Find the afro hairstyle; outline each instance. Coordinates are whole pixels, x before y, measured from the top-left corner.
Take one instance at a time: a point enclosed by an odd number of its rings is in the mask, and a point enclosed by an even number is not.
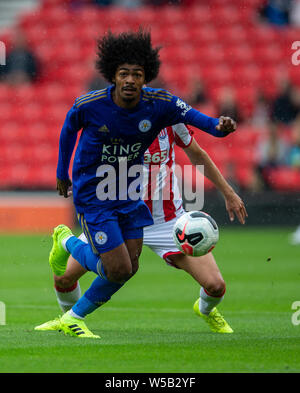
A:
[[[145,82],[149,83],[158,76],[160,65],[159,53],[160,47],[153,48],[151,42],[151,36],[149,31],[146,31],[140,28],[137,32],[125,32],[118,34],[114,34],[109,30],[97,43],[98,52],[97,53],[96,68],[106,80],[112,84],[118,67],[124,64],[137,65],[144,67],[145,77]]]

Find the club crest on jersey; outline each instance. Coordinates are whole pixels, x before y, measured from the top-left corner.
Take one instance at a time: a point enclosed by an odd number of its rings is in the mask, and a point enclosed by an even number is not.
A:
[[[106,233],[102,231],[100,231],[95,234],[95,239],[96,243],[100,245],[104,245],[107,241],[108,238]]]
[[[139,130],[142,132],[148,132],[151,128],[152,125],[150,121],[146,119],[141,121],[140,122],[138,126]]]
[[[109,133],[109,130],[105,124],[97,130],[100,132]]]
[[[166,129],[165,129],[161,130],[161,131],[158,136],[160,140],[164,140],[167,136],[167,132]]]

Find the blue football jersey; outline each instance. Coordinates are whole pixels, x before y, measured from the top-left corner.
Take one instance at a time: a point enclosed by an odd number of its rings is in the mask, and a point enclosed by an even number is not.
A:
[[[116,105],[112,98],[112,90],[115,86],[110,86],[105,89],[91,92],[76,99],[74,105],[67,114],[60,136],[59,153],[57,172],[57,178],[64,180],[69,179],[69,169],[70,161],[77,137],[78,130],[82,130],[74,158],[72,175],[74,203],[79,214],[89,207],[97,207],[109,203],[115,205],[120,199],[125,200],[129,195],[122,195],[118,186],[123,177],[129,173],[131,167],[138,164],[142,165],[144,153],[163,128],[179,123],[190,124],[217,137],[222,137],[228,134],[217,130],[218,119],[207,116],[194,109],[179,98],[164,90],[151,88],[143,88],[138,105],[133,109],[125,109]],[[109,199],[101,199],[106,193],[105,184],[115,192]],[[103,182],[101,187],[99,181],[107,178],[107,183]],[[139,176],[135,174],[130,181]]]

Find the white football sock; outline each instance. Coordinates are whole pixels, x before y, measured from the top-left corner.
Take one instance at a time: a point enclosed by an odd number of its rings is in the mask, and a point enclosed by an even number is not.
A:
[[[54,287],[57,298],[57,300],[61,309],[64,313],[72,308],[73,305],[78,301],[81,296],[81,291],[80,286],[78,280],[72,287],[68,288],[61,288],[57,286]]]
[[[69,315],[75,318],[83,320],[84,318],[78,315],[71,309],[70,308]]]
[[[225,291],[224,292],[220,297],[215,297],[207,293],[203,287],[201,287],[200,292],[200,298],[199,305],[199,309],[202,314],[208,315],[216,305],[217,305],[223,300]]]

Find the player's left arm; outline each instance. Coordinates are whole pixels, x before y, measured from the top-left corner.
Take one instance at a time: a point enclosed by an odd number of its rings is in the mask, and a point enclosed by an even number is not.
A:
[[[213,161],[210,157],[199,145],[194,138],[191,143],[188,147],[184,148],[184,150],[193,165],[203,165],[204,167],[205,176],[209,179],[222,194],[225,200],[226,209],[229,215],[230,220],[233,221],[235,214],[241,224],[245,224],[245,220],[248,215],[244,203],[237,193],[233,189],[228,183],[219,170]]]
[[[172,124],[181,123],[189,124],[210,134],[216,137],[224,137],[233,132],[237,129],[237,125],[235,121],[230,117],[222,116],[220,118],[216,118],[208,116],[201,112],[193,108],[182,100],[176,96],[172,96],[171,100],[165,102],[166,107],[165,112],[167,117],[171,120]]]

